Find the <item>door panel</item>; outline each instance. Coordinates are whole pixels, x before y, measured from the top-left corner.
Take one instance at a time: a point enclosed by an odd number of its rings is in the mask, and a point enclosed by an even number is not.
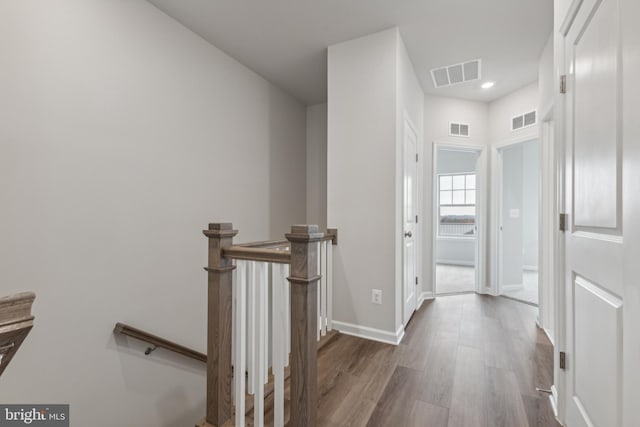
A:
[[[570,229],[565,235],[566,358],[566,421],[568,426],[612,427],[621,425],[621,410],[623,367],[622,363],[623,299],[623,256],[621,139],[619,43],[618,26],[618,0],[583,0],[565,39],[567,81],[566,112],[566,204],[570,218]]]
[[[417,136],[415,132],[408,122],[405,122],[404,129],[404,151],[403,216],[403,290],[404,299],[403,322],[406,325],[417,306],[417,256],[416,243],[417,221],[417,156]]]
[[[575,134],[574,145],[575,167],[575,187],[574,209],[576,226],[616,228],[618,224],[619,170],[618,165],[619,137],[618,114],[618,40],[616,20],[617,16],[616,0],[606,0],[592,10],[595,14],[583,24],[583,28],[576,28],[578,36],[574,43],[574,64]]]
[[[574,401],[583,419],[590,419],[593,426],[619,426],[619,406],[622,380],[620,376],[622,349],[622,301],[615,295],[582,277],[577,276],[574,281],[575,321],[574,340],[575,344],[574,391]]]

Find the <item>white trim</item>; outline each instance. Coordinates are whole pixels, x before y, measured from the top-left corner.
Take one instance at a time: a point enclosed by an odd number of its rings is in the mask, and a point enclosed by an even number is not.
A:
[[[418,301],[419,295],[419,291],[422,287],[422,251],[423,239],[422,218],[424,218],[422,207],[423,201],[422,191],[423,171],[423,151],[421,150],[423,137],[422,130],[419,132],[417,127],[413,122],[408,112],[404,109],[403,114],[402,131],[399,144],[401,148],[400,161],[402,165],[401,170],[400,187],[399,191],[400,197],[396,199],[396,203],[400,202],[400,210],[395,212],[400,215],[400,223],[395,230],[399,233],[396,237],[399,244],[400,255],[396,251],[396,262],[400,261],[400,283],[396,285],[395,293],[396,297],[400,294],[401,300],[399,306],[396,301],[396,309],[400,314],[400,322],[404,324],[405,318],[411,318],[405,315],[406,301],[404,286],[405,277],[404,224],[405,217],[404,186],[401,182],[403,181],[405,172],[405,138],[406,125],[413,131],[416,137],[416,173],[417,184],[415,205],[416,204],[415,212],[418,218],[419,218],[415,225],[415,243],[416,247],[415,258],[415,272],[417,280],[414,291],[416,294],[416,307],[414,311],[419,307]],[[399,293],[397,287],[400,286]]]
[[[448,259],[436,259],[436,264],[450,265],[455,266],[466,266],[475,267],[475,262],[473,261],[456,260]]]
[[[475,241],[475,237],[458,236],[452,235],[444,235],[446,236],[438,235],[440,236],[436,236],[437,240],[454,241],[467,241],[467,242],[471,241]]]
[[[538,153],[541,154],[541,143],[540,126],[537,126],[537,131],[535,135],[529,135],[513,138],[491,145],[491,202],[492,213],[491,218],[493,233],[489,238],[490,258],[493,258],[490,268],[492,280],[493,284],[489,293],[493,295],[500,295],[505,290],[509,290],[509,285],[502,285],[501,269],[502,255],[502,235],[500,227],[503,222],[502,213],[502,171],[503,167],[502,162],[502,152],[505,148],[523,143],[537,140],[539,145]],[[539,190],[538,199],[538,209],[542,204],[541,194]],[[539,228],[539,235],[541,230],[541,214],[538,218]],[[540,283],[540,278],[538,278],[538,288]]]
[[[550,396],[549,394],[549,399],[551,404],[554,415],[555,416],[557,421],[562,425],[563,425],[561,421],[558,418],[558,409],[557,405],[558,399],[558,393],[557,389],[555,385],[552,385],[550,389],[551,389],[552,392]]]
[[[371,340],[389,344],[398,345],[401,341],[404,335],[404,325],[401,325],[395,333],[388,331],[378,329],[360,325],[355,325],[350,323],[333,320],[334,329],[337,329],[340,333],[348,335]]]
[[[510,292],[520,290],[524,288],[524,285],[522,284],[510,284],[508,285],[502,285],[500,288],[500,293]]]
[[[434,299],[433,292],[422,292],[419,297],[418,302],[418,310],[421,307],[423,302],[427,300],[431,300]]]
[[[523,265],[523,270],[526,271],[538,272],[539,271],[539,267],[536,265]]]
[[[431,208],[432,218],[432,257],[431,261],[432,271],[432,287],[433,295],[437,294],[436,283],[436,261],[438,234],[438,220],[439,216],[436,212],[439,206],[438,196],[437,167],[437,154],[439,149],[467,152],[473,152],[478,154],[477,164],[475,172],[476,176],[476,222],[477,230],[475,240],[474,264],[476,268],[474,282],[474,292],[486,293],[485,283],[486,253],[480,248],[484,248],[487,236],[488,224],[486,217],[487,208],[489,201],[489,174],[487,152],[487,146],[464,142],[454,142],[435,140],[432,143],[432,203]]]

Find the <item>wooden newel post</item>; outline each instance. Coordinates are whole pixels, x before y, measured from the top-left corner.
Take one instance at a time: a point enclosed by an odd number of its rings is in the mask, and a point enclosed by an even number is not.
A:
[[[318,232],[318,225],[294,225],[286,236],[291,243],[291,265],[289,281],[291,285],[291,358],[290,362],[291,366],[290,376],[291,386],[291,411],[290,415],[291,425],[295,427],[316,427],[317,417],[317,330],[318,315],[317,308],[318,282],[320,278],[318,274],[318,242],[323,238],[323,233]]]
[[[204,267],[208,274],[208,316],[207,339],[207,388],[206,417],[203,427],[214,426],[219,427],[231,417],[231,393],[232,371],[231,351],[232,335],[232,274],[234,267],[231,260],[223,257],[222,249],[233,245],[233,238],[239,231],[233,230],[232,223],[210,223],[208,230],[202,231],[209,240],[209,246],[208,267]]]

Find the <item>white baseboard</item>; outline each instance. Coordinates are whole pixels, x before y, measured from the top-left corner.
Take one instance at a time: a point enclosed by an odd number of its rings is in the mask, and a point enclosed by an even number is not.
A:
[[[503,285],[501,288],[501,293],[520,290],[525,288],[523,284],[511,284],[509,285]]]
[[[448,259],[438,259],[437,261],[436,259],[436,264],[450,265],[457,266],[468,266],[472,267],[475,266],[475,262],[473,261],[458,260]]]
[[[543,331],[549,340],[552,346],[556,347],[555,346],[554,340],[552,335],[548,329],[541,326],[539,319],[536,319],[536,323],[537,327]]]
[[[396,332],[392,332],[369,327],[342,322],[333,320],[333,328],[344,334],[395,345],[398,345],[404,336],[404,326],[400,326]]]
[[[523,270],[525,271],[538,272],[539,269],[538,266],[532,265],[523,265]]]
[[[419,295],[418,299],[417,308],[418,310],[426,299],[427,300],[434,299],[433,292],[423,292]]]
[[[551,388],[552,393],[549,396],[550,401],[554,415],[557,420],[558,416],[557,401],[558,394],[557,389],[555,385],[552,385]]]

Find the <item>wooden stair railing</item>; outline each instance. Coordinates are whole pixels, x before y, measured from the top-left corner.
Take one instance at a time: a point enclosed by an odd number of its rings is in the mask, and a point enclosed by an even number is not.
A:
[[[220,427],[232,417],[232,338],[234,310],[233,299],[233,278],[235,266],[233,260],[241,260],[264,262],[276,265],[286,264],[289,270],[290,296],[289,308],[290,312],[290,425],[296,427],[314,427],[317,421],[317,340],[331,328],[330,319],[328,325],[318,325],[319,311],[318,285],[321,278],[318,268],[324,268],[320,261],[321,242],[337,243],[337,229],[331,229],[326,233],[319,232],[317,225],[295,225],[291,227],[291,232],[285,235],[287,241],[271,241],[237,245],[232,244],[237,232],[230,223],[211,223],[203,233],[209,240],[208,274],[207,383],[206,416],[196,427]],[[254,409],[254,422],[258,416],[257,426],[262,424],[261,406]],[[264,369],[259,362],[255,365],[258,371],[257,378],[267,377]],[[282,365],[275,374],[283,381]],[[273,344],[274,348],[283,345],[279,337],[278,342]],[[241,420],[245,420],[241,405],[236,412],[241,411]],[[283,415],[280,419],[276,424],[283,424]],[[332,253],[325,249],[324,255]],[[255,316],[265,315],[262,311]],[[263,391],[255,396],[263,396]],[[279,387],[277,379],[274,386]],[[328,302],[331,298],[324,295]],[[262,403],[257,397],[255,402]],[[238,319],[243,322],[241,314]]]
[[[33,326],[34,317],[31,312],[33,303],[35,299],[35,294],[31,292],[26,292],[0,298],[0,376],[3,373],[30,331]]]
[[[117,323],[114,329],[114,333],[129,336],[152,345],[153,347],[148,348],[145,354],[149,354],[157,348],[162,348],[185,356],[198,361],[207,363],[207,355],[158,336],[122,323]]]

